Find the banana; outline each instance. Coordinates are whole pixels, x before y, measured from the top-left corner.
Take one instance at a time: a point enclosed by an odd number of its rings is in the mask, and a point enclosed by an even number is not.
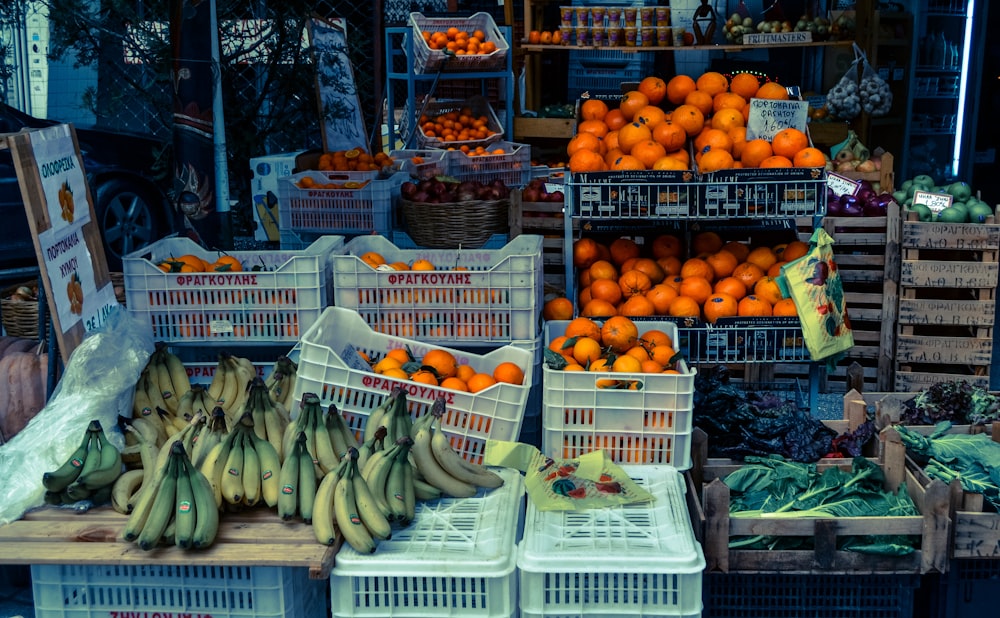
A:
[[[406,482],[406,468],[411,467],[408,458],[408,453],[411,443],[405,444],[398,449],[391,462],[388,476],[383,488],[385,500],[393,519],[407,525],[413,520],[407,509],[407,495],[412,495],[414,491],[411,473],[409,486]]]
[[[283,461],[290,452],[297,436],[300,430],[298,429],[299,424],[298,420],[291,420],[286,427],[282,439],[282,446],[279,450]]]
[[[171,435],[162,444],[158,453],[156,467],[159,468],[163,467],[168,459],[173,443],[179,442],[183,445],[184,438],[195,429],[195,424],[187,423],[183,429],[179,430],[175,429]]]
[[[324,475],[336,469],[339,464],[341,457],[346,451],[347,447],[339,433],[333,436],[329,430],[329,416],[326,420],[318,419],[314,432],[314,444],[316,459]],[[315,404],[319,406],[318,397]],[[338,438],[335,443],[334,437]]]
[[[283,406],[286,410],[290,410],[293,402],[293,394],[297,369],[297,365],[286,356],[280,356],[276,361],[268,380],[266,384],[273,400]]]
[[[334,498],[334,512],[337,525],[346,542],[356,551],[363,554],[373,553],[376,548],[375,541],[359,515],[354,490],[353,478],[357,466],[348,466],[344,473],[337,482]]]
[[[503,485],[503,478],[484,467],[467,461],[453,448],[445,433],[440,429],[439,418],[435,418],[430,422],[431,438],[431,449],[434,457],[444,470],[456,478],[478,487],[489,488],[496,488]]]
[[[193,465],[200,470],[204,462],[207,455],[215,445],[220,443],[227,436],[224,413],[220,408],[216,407],[214,411],[209,415],[205,425],[199,433],[198,438],[192,449],[190,458]]]
[[[256,437],[251,430],[244,430],[242,435],[244,458],[242,479],[243,487],[243,503],[248,506],[253,506],[260,500],[262,492],[261,462],[253,441]]]
[[[382,540],[391,538],[391,525],[388,519],[376,502],[374,495],[368,484],[357,468],[357,449],[352,447],[346,456],[350,458],[348,465],[358,514],[372,537]]]
[[[176,481],[175,500],[173,518],[175,526],[174,535],[174,544],[183,549],[189,548],[193,543],[193,535],[197,519],[197,510],[195,504],[191,479],[188,469],[189,461],[185,452],[172,455],[172,459],[176,458]]]
[[[233,408],[233,404],[237,401],[239,385],[237,376],[232,366],[228,361],[228,353],[220,353],[216,371],[217,374],[221,372],[223,379],[222,389],[215,404],[220,406],[226,411],[227,419],[227,425],[231,427],[233,424],[233,417],[236,411]]]
[[[305,435],[305,445],[306,449],[316,463],[316,465],[320,465],[316,457],[316,448],[315,444],[317,429],[320,423],[322,410],[320,405],[318,396],[311,393],[306,393],[302,395],[302,407],[298,422],[299,431]]]
[[[195,527],[191,537],[193,548],[202,548],[210,546],[214,541],[217,534],[219,522],[219,511],[212,488],[208,480],[200,470],[192,466],[189,461],[188,473],[190,480],[195,510],[197,514]]]
[[[170,457],[162,480],[152,500],[145,522],[137,536],[136,541],[140,548],[147,551],[153,549],[164,535],[168,525],[173,518],[178,474],[177,468],[178,458]]]
[[[267,506],[272,508],[277,505],[279,493],[281,488],[279,482],[281,463],[280,458],[271,443],[254,435],[250,438],[254,441],[254,448],[260,461],[261,496]]]
[[[221,509],[223,502],[221,488],[221,476],[224,472],[224,467],[228,457],[232,444],[232,437],[228,436],[209,451],[199,469],[208,481],[213,492],[216,502],[216,507]]]
[[[102,505],[109,502],[111,497],[112,485],[106,485],[91,493],[89,499],[94,506]]]
[[[398,447],[395,445],[386,450],[375,453],[368,461],[365,470],[361,471],[361,475],[365,480],[372,492],[374,501],[386,518],[391,519],[393,514],[385,498],[387,481],[395,456],[398,452]]]
[[[219,402],[222,398],[226,385],[225,383],[227,378],[226,369],[220,358],[220,362],[217,362],[216,368],[211,381],[208,386],[206,394],[213,408],[219,405]]]
[[[363,432],[363,441],[366,442],[372,439],[379,427],[386,427],[386,421],[390,412],[393,408],[397,396],[401,391],[398,387],[394,387],[389,395],[385,397],[382,401],[370,414],[365,424]]]
[[[245,457],[242,437],[237,428],[234,436],[225,465],[222,472],[220,487],[223,499],[227,503],[234,505],[240,504],[243,498],[243,484],[242,479]]]
[[[231,369],[235,375],[237,387],[236,397],[230,408],[230,413],[239,415],[247,400],[249,387],[253,381],[257,376],[256,369],[248,359],[233,355],[229,355],[226,360],[229,364]]]
[[[159,382],[159,372],[152,356],[150,362],[144,371],[145,377],[144,386],[146,394],[149,399],[153,410],[163,410],[169,412],[171,411],[165,400],[163,388]]]
[[[439,489],[431,485],[422,479],[413,478],[415,499],[423,501],[429,501],[438,499],[443,497],[443,492]],[[412,476],[415,476],[416,471],[411,464],[410,468]]]
[[[155,384],[159,387],[161,396],[166,405],[166,409],[172,414],[178,414],[180,394],[175,391],[171,381],[169,370],[163,360],[162,352],[162,348],[152,355],[149,365],[150,372],[154,379]]]
[[[358,449],[359,453],[358,462],[359,469],[363,470],[369,459],[374,453],[379,451],[384,450],[384,440],[386,433],[385,427],[379,427],[373,437],[359,446]]]
[[[71,453],[69,457],[60,467],[53,471],[44,473],[42,479],[45,489],[51,492],[59,492],[66,488],[78,478],[87,456],[91,435],[89,427],[84,433],[83,438],[79,446]]]
[[[473,485],[450,475],[437,461],[434,457],[431,446],[431,437],[430,422],[433,418],[433,410],[439,408],[443,409],[444,403],[442,399],[438,399],[432,406],[432,411],[420,419],[413,426],[414,433],[412,446],[410,451],[417,469],[426,482],[439,489],[446,495],[457,498],[470,497],[477,493],[477,488]]]
[[[193,391],[193,408],[195,413],[200,413],[210,417],[217,406],[214,401],[210,401],[206,387],[200,384],[191,385],[191,391]]]
[[[189,391],[192,387],[187,371],[182,360],[177,355],[165,348],[161,348],[161,355],[162,364],[166,368],[173,391],[176,396],[181,397]]]
[[[81,479],[98,469],[101,461],[100,450],[100,439],[97,434],[103,432],[98,421],[94,420],[89,423],[88,430],[89,438],[86,453],[79,474],[72,484],[79,485]]]
[[[304,434],[300,433],[296,438],[290,450],[287,452],[279,474],[280,491],[277,504],[278,514],[283,520],[290,520],[296,515],[298,503],[298,493],[300,458],[301,451],[304,447]]]
[[[417,500],[413,466],[409,462],[409,458],[405,456],[399,464],[404,468],[404,473],[405,477],[403,481],[404,491],[404,499],[405,515],[403,519],[404,525],[407,525],[415,519],[416,498]]]
[[[195,415],[195,398],[197,393],[192,389],[188,389],[184,394],[179,396],[177,403],[177,409],[174,416],[181,418],[193,418]]]
[[[331,436],[331,440],[336,443],[335,433],[339,435],[345,446],[343,450],[337,451],[338,456],[342,457],[344,452],[349,448],[359,449],[360,445],[354,432],[349,426],[347,422],[338,409],[335,404],[331,403],[327,411],[326,424],[327,429]]]
[[[144,418],[149,416],[153,411],[152,403],[145,388],[145,369],[139,379],[134,390],[133,401],[133,418]]]
[[[137,495],[141,488],[144,478],[145,471],[141,469],[133,469],[122,474],[112,485],[111,502],[113,508],[118,512],[127,515],[130,513],[133,507],[132,501]]]
[[[167,474],[168,468],[166,464],[150,471],[151,475],[149,481],[144,483],[137,497],[132,500],[132,509],[123,532],[123,538],[127,541],[133,541],[137,539],[151,513],[152,505]]]
[[[143,417],[134,417],[128,420],[128,425],[138,431],[146,441],[151,443],[155,446],[159,446],[165,438],[165,434],[161,435],[160,430],[157,425],[152,422],[149,418]]]
[[[305,523],[311,524],[317,488],[317,478],[313,464],[313,458],[304,447],[298,452],[299,460],[299,477],[297,490],[298,496],[297,500],[299,512]]]
[[[81,484],[77,483],[73,483],[66,488],[62,493],[67,500],[67,504],[89,499],[92,495],[92,491]]]
[[[334,511],[334,495],[337,484],[348,462],[346,457],[336,470],[324,476],[317,489],[314,503],[312,525],[315,536],[318,542],[325,545],[333,545],[336,540],[336,525]]]
[[[283,455],[283,438],[286,428],[289,423],[287,412],[272,400],[269,394],[265,393],[259,396],[263,407],[263,436],[274,448],[278,454],[279,458]],[[255,423],[255,430],[257,426]]]

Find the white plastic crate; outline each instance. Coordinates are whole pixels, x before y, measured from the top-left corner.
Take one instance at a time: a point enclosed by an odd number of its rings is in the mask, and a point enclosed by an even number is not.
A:
[[[411,12],[409,21],[413,30],[412,45],[415,57],[413,61],[413,71],[418,74],[431,73],[440,70],[444,72],[499,71],[505,69],[509,45],[492,16],[486,12],[478,12],[468,17],[426,17],[418,12]],[[422,36],[422,32],[447,31],[451,26],[471,33],[480,29],[486,36],[486,41],[491,41],[496,44],[497,49],[489,54],[470,54],[448,58],[443,50],[432,50]]]
[[[458,148],[464,146],[475,148],[481,146],[485,147],[503,139],[504,128],[488,100],[480,95],[467,100],[439,100],[428,102],[422,114],[431,119],[450,112],[460,112],[467,107],[471,116],[486,119],[486,126],[493,134],[481,139],[446,141],[438,137],[430,137],[424,134],[422,127],[418,127],[416,132],[417,142],[422,148]]]
[[[407,173],[413,178],[423,179],[438,176],[447,176],[450,172],[450,161],[447,150],[439,149],[402,149],[390,151],[389,156],[395,161],[394,166],[401,171]],[[419,158],[419,162],[414,162],[414,158]]]
[[[326,610],[325,581],[309,580],[307,568],[230,566],[150,565],[31,565],[31,571],[36,618],[111,618],[127,616],[181,616],[223,618],[311,618],[322,615]]]
[[[691,468],[691,441],[695,371],[682,360],[678,366],[679,374],[619,373],[603,372],[569,372],[553,370],[543,363],[542,414],[542,452],[553,457],[571,459],[595,450],[604,450],[613,461],[622,464],[662,464],[684,469]],[[640,336],[648,330],[658,329],[669,335],[678,349],[678,332],[674,322],[636,321]],[[553,339],[564,334],[568,321],[548,321],[543,329],[546,348]],[[637,381],[641,386],[637,389],[598,388],[597,383],[610,377],[618,380]]]
[[[530,145],[504,141],[500,141],[490,145],[489,150],[502,149],[504,153],[471,156],[459,150],[449,150],[451,175],[461,181],[472,180],[488,183],[499,178],[509,188],[522,186],[530,182],[532,173]]]
[[[675,468],[668,466],[623,466],[624,470],[642,487],[653,495],[655,502],[577,511],[540,511],[529,501],[526,510],[523,540],[519,543],[517,560],[520,582],[520,616],[525,617],[558,616],[631,616],[684,618],[701,616],[702,606],[702,573],[706,563],[702,549],[695,539],[686,504],[684,478]]]
[[[521,474],[517,470],[494,468],[506,481],[502,487],[492,490],[480,490],[474,497],[461,499],[447,498],[417,503],[416,517],[408,527],[394,529],[390,540],[380,541],[374,554],[361,554],[344,544],[337,555],[330,577],[332,616],[337,617],[369,616],[381,618],[396,617],[505,617],[517,615],[516,547],[523,517],[524,487]]]
[[[282,231],[353,235],[357,234],[390,233],[394,225],[394,209],[401,185],[410,178],[408,173],[396,173],[385,179],[371,179],[372,172],[330,172],[308,171],[279,179],[279,220]],[[340,185],[353,182],[363,186],[353,189],[300,188],[299,183],[307,176],[317,185],[329,183]]]
[[[543,301],[542,236],[524,235],[515,238],[500,250],[417,249],[404,251],[382,236],[358,236],[349,241],[332,258],[333,270],[334,306],[357,310],[369,325],[378,332],[446,345],[496,343],[534,339],[540,334],[539,317]],[[429,260],[437,268],[432,271],[375,270],[359,258],[367,252],[377,252],[389,263],[402,262],[410,264],[419,259]]]
[[[294,343],[315,321],[332,297],[330,255],[344,243],[343,236],[323,236],[301,251],[234,251],[226,253],[241,261],[245,270],[241,272],[187,273],[165,273],[157,267],[158,262],[188,254],[213,261],[218,254],[205,250],[188,238],[174,237],[163,239],[124,257],[123,264],[126,302],[130,312],[149,321],[155,340],[170,343],[223,342]]]
[[[323,405],[336,404],[351,428],[359,435],[370,414],[396,386],[406,389],[411,415],[415,419],[429,411],[438,396],[445,396],[447,409],[441,420],[441,428],[448,435],[453,447],[469,461],[481,463],[487,439],[516,440],[525,410],[528,395],[534,379],[533,352],[510,345],[505,345],[482,355],[375,332],[356,311],[339,307],[328,307],[301,340],[294,398],[299,403],[304,393],[311,392],[319,396]],[[384,377],[371,371],[356,351],[364,352],[370,358],[381,358],[389,349],[408,347],[417,359],[433,349],[443,349],[452,353],[460,364],[467,364],[484,373],[491,373],[501,362],[512,361],[524,370],[523,385],[499,383],[476,393],[467,393],[410,381]]]

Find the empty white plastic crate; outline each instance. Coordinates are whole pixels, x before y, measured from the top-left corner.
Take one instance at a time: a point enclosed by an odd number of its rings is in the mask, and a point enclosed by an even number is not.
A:
[[[539,317],[543,301],[542,236],[520,235],[500,249],[400,249],[384,236],[358,236],[349,241],[332,258],[333,269],[334,305],[357,310],[369,325],[379,332],[447,345],[492,344],[534,339],[540,334]],[[436,267],[433,271],[374,269],[360,258],[367,252],[376,252],[389,263],[401,262],[411,264],[416,260],[427,260]]]
[[[542,449],[545,454],[559,458],[571,459],[595,450],[604,450],[616,463],[635,464],[664,464],[687,470],[691,465],[691,441],[695,371],[680,360],[677,374],[587,372],[552,370],[543,362],[542,415]],[[649,330],[658,329],[669,335],[678,351],[678,333],[675,323],[643,320],[636,322],[640,336]],[[554,339],[564,334],[569,321],[548,321],[544,326],[545,348]],[[637,382],[642,385],[637,389],[599,388],[598,384],[610,378]]]
[[[702,608],[702,572],[706,564],[702,549],[695,539],[685,500],[685,484],[681,473],[671,466],[622,466],[626,473],[655,498],[651,503],[572,511],[540,511],[528,500],[522,541],[519,545],[517,561],[520,583],[520,616],[525,617],[558,616],[630,616],[683,618],[700,616]]]
[[[487,439],[517,440],[529,393],[534,380],[534,351],[507,344],[480,354],[383,334],[372,330],[356,311],[335,306],[327,308],[309,331],[303,336],[300,345],[294,395],[295,402],[300,402],[304,393],[316,393],[324,406],[335,404],[351,428],[359,435],[372,411],[398,386],[406,390],[411,417],[416,418],[428,412],[439,395],[446,399],[446,411],[441,420],[441,427],[457,451],[470,461],[481,463]],[[370,358],[380,358],[393,348],[408,348],[418,360],[432,349],[444,349],[453,354],[460,364],[469,364],[478,371],[491,374],[502,361],[513,362],[524,370],[523,384],[497,383],[475,394],[375,374],[357,352],[363,352]]]
[[[151,565],[32,565],[31,570],[36,618],[109,618],[129,616],[155,617],[180,616],[223,618],[311,618],[322,616],[326,610],[326,581],[308,579],[308,568],[253,567],[245,566]]]
[[[337,555],[330,576],[332,616],[337,617],[417,618],[458,617],[506,618],[517,614],[516,547],[523,519],[524,487],[521,473],[512,469],[493,468],[504,478],[504,486],[491,490],[481,490],[471,498],[447,498],[417,503],[416,516],[410,526],[393,529],[391,540],[380,541],[374,554],[361,554],[344,544]]]
[[[329,303],[332,295],[330,255],[344,243],[343,236],[322,236],[303,250],[230,251],[225,254],[240,259],[244,270],[240,272],[189,272],[167,273],[157,267],[160,262],[188,254],[210,261],[219,257],[220,253],[205,250],[188,238],[174,237],[163,239],[124,257],[123,264],[126,302],[129,312],[149,322],[155,340],[170,343],[223,342],[271,343],[297,342]]]

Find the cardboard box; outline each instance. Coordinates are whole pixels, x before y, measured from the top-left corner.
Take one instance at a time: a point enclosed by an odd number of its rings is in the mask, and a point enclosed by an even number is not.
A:
[[[251,175],[251,201],[254,221],[255,223],[254,240],[279,242],[278,207],[278,179],[293,174],[296,170],[296,159],[307,151],[296,151],[258,157],[250,159]]]

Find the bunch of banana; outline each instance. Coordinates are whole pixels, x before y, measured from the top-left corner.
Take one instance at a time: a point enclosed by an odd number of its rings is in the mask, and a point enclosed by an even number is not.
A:
[[[414,441],[408,436],[403,436],[387,449],[373,453],[361,471],[361,475],[370,489],[376,505],[382,514],[390,521],[395,521],[407,526],[414,519],[416,497],[415,490],[413,468],[409,460],[409,453]]]
[[[293,394],[296,377],[297,365],[286,356],[282,355],[276,360],[271,373],[266,381],[267,388],[270,393],[273,400],[283,406],[285,410],[291,411],[293,403]]]
[[[335,522],[345,541],[354,549],[360,553],[373,553],[376,548],[376,541],[391,538],[391,524],[377,503],[377,493],[368,483],[357,466],[357,448],[350,448],[345,456],[345,466],[336,479],[332,480],[336,473],[326,477],[323,482],[329,485],[317,494],[317,516],[314,520],[314,528],[320,522],[321,529],[316,531],[317,539],[324,543],[332,542],[334,528],[331,522]],[[332,498],[328,495],[332,484]],[[329,515],[332,508],[332,521]]]
[[[289,423],[285,431],[283,451],[289,453],[292,443],[300,433],[305,434],[305,447],[318,468],[317,476],[321,477],[337,468],[342,457],[350,447],[357,448],[358,444],[353,433],[339,412],[335,405],[331,404],[328,413],[324,416],[319,397],[314,393],[303,393],[302,398],[300,415]]]
[[[306,444],[307,437],[305,431],[299,431],[288,449],[278,477],[280,489],[277,501],[278,516],[287,521],[298,515],[307,523],[312,523],[318,483],[313,457],[309,454]]]
[[[122,473],[122,463],[121,452],[107,438],[100,422],[95,419],[90,422],[80,445],[58,469],[43,474],[43,485],[46,489],[45,500],[47,504],[71,504],[81,500],[88,499],[95,503],[107,502],[110,498],[112,485]]]
[[[135,502],[143,487],[151,482],[156,470],[156,463],[159,451],[158,447],[131,424],[127,423],[125,427],[126,436],[135,441],[135,445],[128,445],[122,452],[136,450],[140,461],[140,467],[128,470],[117,479],[112,486],[111,497],[112,508],[123,514],[130,514],[134,506]]]
[[[224,351],[219,353],[216,369],[208,388],[208,397],[213,406],[221,407],[226,414],[227,426],[231,429],[236,425],[247,397],[249,385],[256,376],[256,369],[249,359],[231,354]]]
[[[358,447],[359,454],[358,459],[358,467],[363,470],[369,458],[375,453],[384,449],[385,447],[384,441],[387,434],[387,429],[383,426],[379,426],[372,437],[367,440]]]
[[[164,408],[174,416],[179,416],[180,398],[192,387],[185,366],[178,356],[169,351],[165,346],[159,344],[148,360],[146,370],[148,374],[151,388],[155,388],[158,392],[165,405]]]
[[[286,428],[290,421],[288,411],[280,404],[274,401],[263,379],[255,376],[249,387],[248,398],[243,409],[244,413],[248,412],[252,414],[254,431],[259,438],[266,440],[272,444],[278,454],[279,458],[283,457],[283,441]]]
[[[219,512],[208,480],[191,462],[181,442],[173,442],[164,465],[157,469],[149,485],[140,494],[123,532],[123,538],[127,541],[135,541],[141,549],[149,551],[165,541],[183,548],[205,548],[212,544],[217,534],[219,519]]]
[[[159,447],[155,469],[159,469],[165,464],[174,443],[180,443],[189,455],[193,452],[194,445],[199,434],[202,429],[207,423],[207,417],[200,414],[179,424],[177,430],[170,434],[169,436]]]
[[[496,488],[503,484],[502,477],[482,466],[467,461],[455,450],[439,425],[440,418],[445,411],[445,399],[438,398],[428,413],[417,420],[412,427],[413,445],[411,449],[414,464],[422,477],[426,482],[440,490],[445,495],[458,498],[474,496],[479,488]]]
[[[385,439],[389,444],[393,443],[401,437],[410,435],[410,430],[412,423],[408,408],[406,392],[398,387],[394,387],[391,392],[369,416],[366,422],[362,439],[366,441],[373,437],[379,427],[385,427],[386,431]]]
[[[191,463],[200,469],[211,449],[227,437],[229,432],[226,425],[225,412],[216,405],[197,435],[190,454]]]
[[[281,462],[275,449],[268,441],[260,438],[255,433],[252,415],[246,412],[227,435],[207,451],[200,468],[210,484],[217,507],[221,508],[224,504],[233,505],[252,506],[263,500],[269,508],[279,504],[280,474]]]

